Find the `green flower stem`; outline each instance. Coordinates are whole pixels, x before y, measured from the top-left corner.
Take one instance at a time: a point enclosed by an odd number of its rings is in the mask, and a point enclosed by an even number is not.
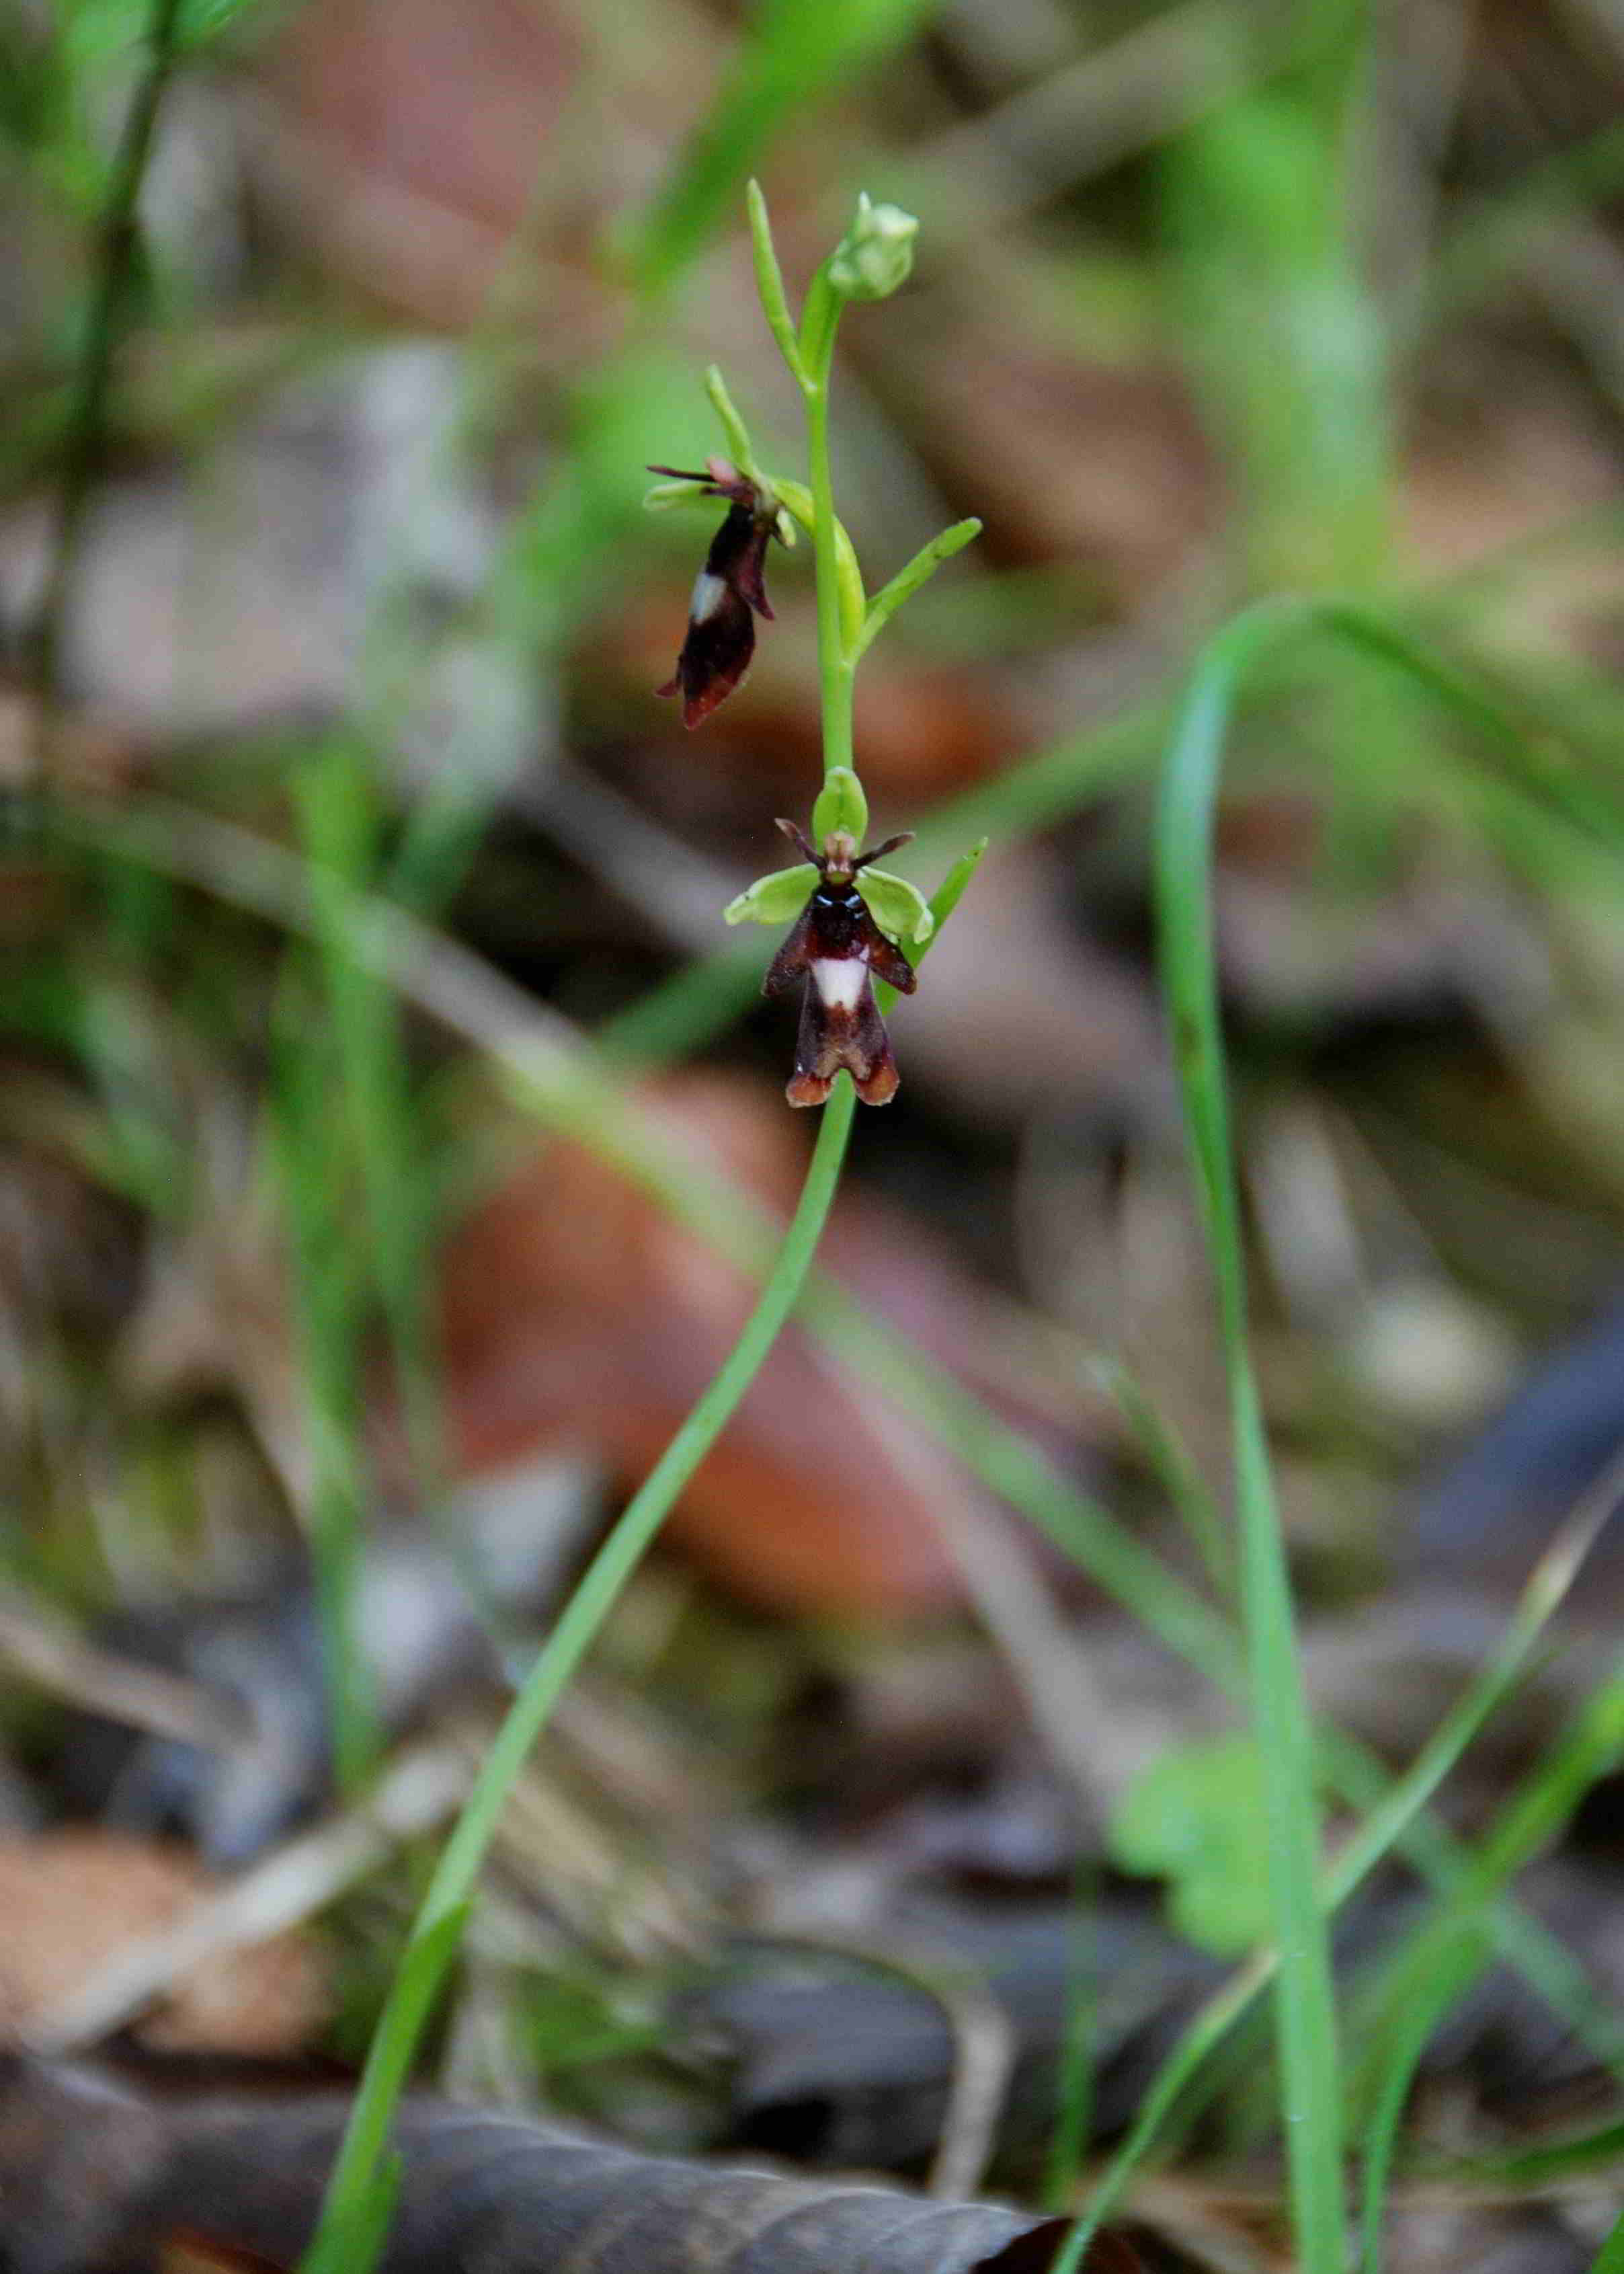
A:
[[[762,1295],[726,1360],[612,1529],[575,1588],[492,1743],[459,1821],[440,1857],[372,2043],[348,2129],[330,2180],[320,2225],[304,2263],[304,2274],[363,2274],[353,2241],[382,2169],[388,2125],[424,2025],[456,1946],[457,1931],[509,1793],[558,1701],[675,1501],[725,1427],[770,1352],[801,1291],[838,1182],[857,1099],[850,1082],[839,1086],[821,1115],[817,1141],[797,1208]]]
[[[843,652],[851,651],[855,665],[858,642],[865,622],[866,606],[860,568],[852,539],[837,516],[833,526],[837,561],[839,620]],[[816,515],[812,493],[805,485],[775,472],[769,485],[789,516],[816,543]]]
[[[843,303],[829,283],[825,265],[816,275],[804,307],[800,342],[815,524],[818,636],[825,779],[837,765],[854,770],[853,708],[855,655],[848,646],[842,626],[828,420],[828,403],[835,335]]]
[[[62,476],[44,588],[31,640],[42,705],[39,759],[41,775],[49,758],[50,735],[59,687],[62,642],[79,567],[85,529],[102,453],[114,363],[129,317],[140,246],[135,215],[159,117],[176,64],[181,26],[181,0],[153,0],[145,31],[147,57],[124,122],[100,222],[96,275],[67,417]]]

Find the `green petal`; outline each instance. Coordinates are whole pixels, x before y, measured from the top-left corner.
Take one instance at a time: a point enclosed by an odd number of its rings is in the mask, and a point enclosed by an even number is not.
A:
[[[725,911],[725,921],[732,926],[747,921],[778,926],[800,915],[816,883],[818,872],[809,862],[761,877],[730,902]]]
[[[858,874],[857,887],[880,930],[896,939],[921,944],[929,939],[935,928],[935,919],[921,892],[911,883],[895,874],[868,866]]]
[[[838,765],[831,769],[814,806],[812,834],[814,843],[821,847],[836,831],[843,831],[860,847],[868,832],[868,812],[866,796],[853,770]]]

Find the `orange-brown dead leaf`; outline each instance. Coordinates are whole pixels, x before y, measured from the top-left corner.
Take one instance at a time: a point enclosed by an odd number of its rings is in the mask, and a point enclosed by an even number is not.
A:
[[[748,1313],[753,1292],[742,1275],[665,1216],[655,1202],[580,1147],[559,1143],[508,1181],[463,1221],[442,1256],[441,1298],[454,1441],[459,1462],[474,1470],[495,1468],[549,1442],[584,1442],[601,1451],[628,1487],[645,1474],[726,1352]],[[719,1444],[703,1465],[673,1515],[670,1534],[717,1577],[754,1600],[779,1608],[905,1614],[956,1600],[959,1580],[932,1521],[929,1487],[944,1475],[938,1455],[899,1419],[895,1434],[814,1344],[793,1329],[780,1341]],[[979,1291],[945,1260],[927,1233],[888,1207],[846,1193],[838,1201],[823,1253],[959,1371],[969,1371],[977,1340]],[[647,1101],[669,1131],[673,1153],[694,1155],[783,1217],[794,1203],[807,1145],[801,1125],[755,1084],[731,1075],[685,1074],[659,1084]]]
[[[217,1883],[177,1845],[88,1827],[0,1840],[0,2024],[12,2037],[48,2020],[91,1973],[134,1943],[169,1929]],[[181,1980],[137,2032],[147,2044],[164,2050],[267,2056],[292,2052],[306,2041],[326,2013],[326,1968],[317,1946],[304,1935],[285,1932],[260,1945],[220,1955]]]

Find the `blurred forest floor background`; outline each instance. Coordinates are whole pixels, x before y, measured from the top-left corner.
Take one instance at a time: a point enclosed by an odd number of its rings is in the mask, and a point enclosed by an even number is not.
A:
[[[917,829],[913,874],[989,832],[993,847],[894,1025],[903,1089],[865,1118],[823,1259],[838,1299],[786,1337],[635,1583],[505,1821],[431,2073],[454,2091],[590,2118],[642,2147],[750,2149],[1037,2197],[1118,2136],[1192,2007],[1260,1932],[1254,1785],[1231,1706],[1166,1640],[1173,1590],[1228,1600],[1224,1385],[1155,993],[1147,833],[1171,707],[1202,641],[1237,608],[1274,594],[1349,596],[1441,658],[1440,700],[1305,621],[1268,650],[1243,693],[1221,820],[1217,907],[1259,1350],[1317,1705],[1393,1764],[1409,1759],[1483,1661],[1559,1521],[1624,1442],[1624,23],[1605,0],[184,0],[110,308],[107,228],[148,12],[136,0],[0,0],[0,1993],[14,2023],[130,2059],[352,2063],[364,2047],[437,1834],[560,1590],[669,1437],[738,1330],[746,1258],[796,1192],[808,1145],[782,1006],[759,1006],[763,934],[740,945],[719,913],[773,863],[773,817],[805,816],[819,728],[810,548],[774,557],[777,621],[744,689],[698,734],[655,698],[680,638],[704,517],[641,509],[649,460],[694,465],[717,447],[701,374],[721,363],[765,456],[798,471],[786,383],[757,313],[741,184],[760,175],[798,283],[864,190],[920,214],[912,283],[840,342],[841,500],[870,573],[888,576],[944,519],[980,516],[982,539],[913,604],[859,688],[857,731],[876,836]],[[1483,1976],[1423,2061],[1395,2181],[1390,2263],[1560,2274],[1585,2267],[1617,2210],[1624,1791],[1604,1775],[1571,1795],[1521,1888],[1553,1935],[1544,2000],[1506,1967]],[[1186,2097],[1134,2200],[1156,2266],[1282,2267],[1266,2030]],[[1608,1672],[1624,1543],[1604,1535],[1555,1645],[1450,1784],[1443,1811],[1470,1843]],[[1391,2068],[1395,1972],[1424,1897],[1405,1872],[1377,1885],[1342,1950],[1356,2121]],[[221,1891],[282,1891],[267,1941]],[[916,1351],[961,1386],[956,1434],[936,1375],[884,1374]],[[1101,1506],[1128,1529],[1129,1562],[1090,1527]]]

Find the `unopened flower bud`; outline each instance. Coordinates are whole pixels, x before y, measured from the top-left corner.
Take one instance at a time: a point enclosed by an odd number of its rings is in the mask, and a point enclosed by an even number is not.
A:
[[[827,272],[831,286],[843,299],[871,301],[889,297],[905,282],[913,267],[914,244],[919,227],[918,219],[890,203],[876,205],[862,192],[853,223],[830,259]]]

